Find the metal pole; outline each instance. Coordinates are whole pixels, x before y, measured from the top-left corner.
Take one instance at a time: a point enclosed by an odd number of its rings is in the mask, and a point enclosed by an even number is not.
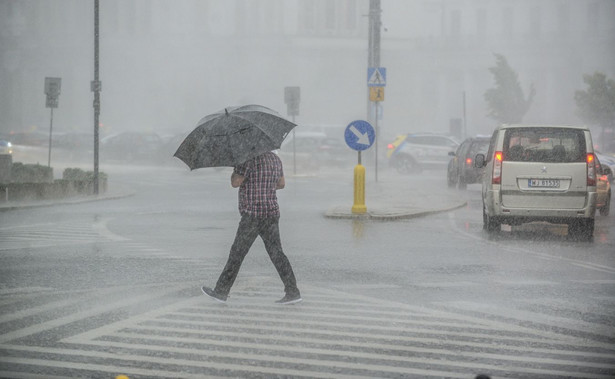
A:
[[[378,115],[378,108],[379,102],[375,102],[375,155],[376,156],[375,163],[375,180],[377,183],[378,179],[378,146],[379,136]]]
[[[296,176],[296,141],[295,128],[293,128],[293,175]],[[292,119],[293,123],[295,123],[295,117],[293,114]]]
[[[369,20],[368,63],[368,67],[380,67],[380,56],[381,16],[381,0],[370,0]],[[375,112],[374,112],[376,120],[372,120],[376,126],[375,135],[375,164],[376,168],[375,173],[375,180],[378,181],[377,171],[378,163],[379,128],[377,123],[378,113],[378,104],[368,100],[368,109],[374,106],[376,107]]]
[[[99,69],[99,0],[94,0],[94,80],[95,83],[94,88],[94,146],[94,171],[93,188],[95,196],[99,194],[99,126],[100,104]]]
[[[463,138],[464,140],[467,136],[467,131],[466,112],[466,93],[467,92],[463,91]]]
[[[51,107],[50,110],[50,125],[49,140],[48,159],[48,167],[50,167],[51,152],[52,142],[52,135],[53,115],[53,107]]]

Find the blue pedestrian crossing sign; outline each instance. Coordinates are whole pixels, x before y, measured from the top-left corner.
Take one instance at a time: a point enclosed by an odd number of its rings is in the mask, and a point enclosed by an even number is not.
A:
[[[369,67],[368,69],[367,82],[368,87],[382,87],[386,86],[386,68],[382,67]]]
[[[366,121],[361,120],[357,120],[350,123],[347,127],[344,135],[346,143],[351,149],[359,151],[365,150],[372,146],[374,142],[375,138],[375,133],[374,129],[371,124]]]

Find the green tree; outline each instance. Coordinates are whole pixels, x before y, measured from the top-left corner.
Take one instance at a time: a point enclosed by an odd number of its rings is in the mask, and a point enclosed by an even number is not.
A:
[[[615,128],[615,81],[608,79],[605,74],[597,72],[592,75],[584,75],[583,79],[588,86],[587,90],[577,90],[574,97],[577,105],[577,113],[582,120],[588,124],[600,126],[604,129],[609,128]]]
[[[520,123],[530,107],[535,94],[533,83],[530,87],[530,91],[527,100],[519,82],[517,73],[510,67],[505,57],[499,54],[494,54],[496,58],[496,66],[489,68],[489,70],[493,75],[495,83],[495,88],[491,88],[486,91],[484,95],[489,110],[488,117],[496,120],[501,123],[511,124],[514,123]]]

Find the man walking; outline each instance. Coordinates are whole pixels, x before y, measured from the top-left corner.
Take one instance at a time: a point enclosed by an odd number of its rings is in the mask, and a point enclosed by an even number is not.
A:
[[[293,271],[290,263],[283,251],[279,231],[279,206],[277,201],[276,190],[284,188],[285,184],[282,163],[279,157],[273,152],[266,152],[235,167],[231,177],[231,184],[233,188],[239,187],[238,202],[241,219],[229,255],[227,262],[214,288],[203,286],[202,290],[204,294],[220,302],[226,302],[231,288],[237,276],[244,258],[258,235],[263,240],[265,248],[281,279],[284,284],[285,297],[275,302],[281,304],[293,304],[302,301]]]

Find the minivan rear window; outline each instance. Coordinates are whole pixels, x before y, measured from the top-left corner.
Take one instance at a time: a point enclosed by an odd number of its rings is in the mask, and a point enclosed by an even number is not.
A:
[[[586,148],[585,137],[583,131],[574,129],[542,128],[519,128],[517,129],[507,129],[504,138],[503,154],[506,161],[539,162],[584,162],[586,158]]]

